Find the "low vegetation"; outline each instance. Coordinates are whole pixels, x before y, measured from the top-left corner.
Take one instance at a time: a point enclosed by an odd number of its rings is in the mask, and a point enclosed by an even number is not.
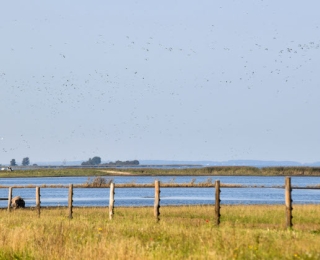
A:
[[[293,230],[287,230],[285,226],[284,206],[261,206],[257,205],[249,206],[239,205],[235,206],[221,206],[221,223],[218,228],[214,223],[214,206],[206,206],[161,207],[161,220],[157,223],[153,216],[153,208],[115,208],[114,220],[108,220],[107,208],[74,208],[73,220],[67,219],[67,208],[51,208],[41,209],[41,215],[39,219],[35,210],[29,208],[16,210],[9,213],[4,209],[0,210],[0,259],[320,259],[319,243],[320,237],[320,205],[298,205],[294,207]]]
[[[52,177],[75,176],[112,176],[121,175],[144,176],[179,176],[183,175],[196,176],[251,176],[320,176],[320,167],[268,167],[262,168],[239,166],[229,167],[231,166],[218,166],[216,167],[190,168],[186,169],[162,169],[140,168],[78,168],[67,167],[55,168],[32,168],[28,170],[16,170],[12,172],[2,171],[0,173],[0,177]]]

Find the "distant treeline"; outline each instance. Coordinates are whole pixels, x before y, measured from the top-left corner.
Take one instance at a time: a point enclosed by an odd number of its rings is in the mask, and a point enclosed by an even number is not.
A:
[[[116,160],[118,161],[112,162],[101,164],[99,165],[114,166],[135,166],[139,165],[139,161],[138,160],[126,161],[122,161]]]
[[[96,165],[103,166],[135,166],[139,165],[139,161],[137,160],[127,161],[122,161],[118,160],[114,162],[110,162],[101,164],[101,157],[97,156],[91,158],[87,161],[82,162],[81,165],[84,166]]]
[[[90,158],[89,159],[89,160],[84,162],[83,161],[81,165],[85,166],[94,165],[99,165],[101,162],[101,158],[98,156],[94,156],[96,157]]]

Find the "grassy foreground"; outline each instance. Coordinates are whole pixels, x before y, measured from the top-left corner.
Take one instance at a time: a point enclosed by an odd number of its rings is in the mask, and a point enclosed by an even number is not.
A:
[[[222,205],[221,212],[222,216],[220,227],[214,226],[214,206],[161,207],[161,220],[157,223],[153,216],[153,208],[115,208],[115,218],[111,221],[107,219],[108,213],[106,208],[74,208],[74,217],[71,221],[67,217],[67,208],[60,208],[42,209],[40,219],[35,210],[29,209],[17,210],[9,213],[5,210],[0,210],[0,259],[169,259],[320,259],[320,205],[295,205],[293,212],[293,230],[285,230],[285,211],[284,206],[241,206],[228,206]]]

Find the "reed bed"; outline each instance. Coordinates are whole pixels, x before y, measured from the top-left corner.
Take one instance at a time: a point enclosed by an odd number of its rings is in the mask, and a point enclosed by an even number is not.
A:
[[[298,205],[294,207],[294,228],[290,230],[285,229],[284,206],[268,206],[256,205],[250,206],[238,205],[236,206],[223,206],[221,210],[221,223],[218,228],[214,223],[214,206],[195,206],[161,207],[160,222],[155,221],[152,208],[115,208],[114,220],[108,220],[108,213],[106,208],[74,208],[73,220],[68,220],[66,208],[47,208],[41,210],[41,217],[38,219],[36,212],[30,208],[17,210],[10,213],[4,210],[0,210],[0,259],[320,259],[319,245],[320,235],[320,205]]]

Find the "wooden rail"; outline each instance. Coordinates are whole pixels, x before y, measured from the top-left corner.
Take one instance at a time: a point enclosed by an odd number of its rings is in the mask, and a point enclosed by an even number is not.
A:
[[[293,219],[292,212],[293,209],[292,204],[292,192],[293,188],[291,185],[291,177],[285,177],[285,192],[286,226],[288,228],[293,228],[292,217]],[[221,202],[220,196],[222,187],[219,180],[217,180],[214,185],[215,193],[215,221],[216,225],[220,225],[220,219],[221,215],[220,212],[221,206],[220,202]],[[156,180],[154,184],[155,191],[154,202],[154,216],[157,221],[161,220],[160,219],[160,185],[160,181]],[[109,209],[109,219],[112,220],[114,215],[114,206],[115,184],[111,182],[110,186]],[[68,215],[69,219],[73,219],[73,184],[69,184],[68,203]],[[40,187],[36,187],[36,207],[38,216],[40,217],[41,204],[40,197]],[[0,200],[8,200],[8,212],[12,211],[11,210],[12,192],[13,188],[9,186],[8,198],[0,198]]]

